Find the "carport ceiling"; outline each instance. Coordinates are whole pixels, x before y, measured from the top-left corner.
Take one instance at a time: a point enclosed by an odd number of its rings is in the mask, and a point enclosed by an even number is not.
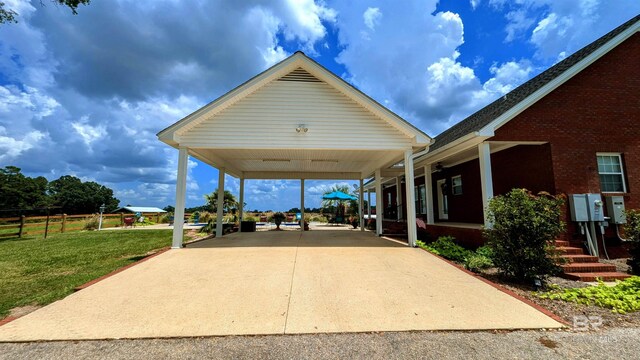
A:
[[[359,179],[367,177],[379,167],[389,167],[403,158],[403,151],[357,150],[347,150],[279,149],[214,149],[192,148],[188,150],[191,155],[218,168],[224,168],[228,174],[247,179],[268,179],[272,178],[287,179]]]

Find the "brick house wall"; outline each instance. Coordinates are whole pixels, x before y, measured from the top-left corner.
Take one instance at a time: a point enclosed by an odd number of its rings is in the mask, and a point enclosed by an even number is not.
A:
[[[635,34],[585,69],[501,127],[489,141],[537,141],[548,142],[543,145],[522,145],[491,154],[494,195],[504,194],[514,187],[524,187],[534,192],[543,191],[568,194],[601,192],[596,154],[600,152],[620,153],[623,161],[627,192],[623,194],[626,208],[640,208],[640,74],[640,34]],[[451,176],[462,175],[463,195],[449,195],[449,222],[483,223],[478,159],[433,174],[435,220],[438,221],[438,207],[436,180],[446,178],[450,189]],[[570,239],[574,237],[577,229],[570,221],[567,210],[564,217],[568,227],[565,238]],[[614,236],[613,229],[609,229],[608,236]]]
[[[440,221],[471,223],[480,224],[484,222],[483,215],[481,186],[479,174],[479,161],[475,159],[443,170],[433,174],[435,220]],[[551,164],[551,151],[549,143],[542,145],[520,145],[491,154],[494,195],[505,194],[515,187],[526,188],[535,193],[542,191],[555,192],[553,172]],[[439,219],[438,211],[439,207],[437,192],[437,181],[445,178],[449,191],[448,197],[449,211],[448,220]],[[461,174],[462,182],[462,195],[451,195],[451,178]]]
[[[596,152],[613,152],[622,154],[627,192],[623,194],[627,209],[640,207],[640,74],[640,35],[636,33],[631,37],[496,131],[496,135],[490,140],[533,141],[548,141],[550,145],[555,192],[564,194],[600,192],[600,182],[597,167]],[[567,214],[568,234],[576,232]]]

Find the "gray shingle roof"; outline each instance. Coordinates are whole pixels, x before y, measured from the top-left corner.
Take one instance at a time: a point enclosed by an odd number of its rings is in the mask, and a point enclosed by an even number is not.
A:
[[[431,151],[444,146],[470,133],[480,130],[492,121],[503,114],[542,87],[563,73],[583,59],[598,49],[610,40],[640,20],[640,14],[636,16],[605,35],[579,50],[570,56],[506,94],[435,137],[435,143],[429,147]]]

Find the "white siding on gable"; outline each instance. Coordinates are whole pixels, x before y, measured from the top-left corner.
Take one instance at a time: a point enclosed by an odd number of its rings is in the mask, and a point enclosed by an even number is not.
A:
[[[257,91],[180,135],[180,144],[187,147],[236,148],[241,144],[246,148],[313,149],[407,149],[412,147],[412,140],[388,123],[365,109],[326,83],[319,81],[307,81],[303,80],[273,81]],[[309,129],[307,133],[297,133],[296,128],[302,124]]]

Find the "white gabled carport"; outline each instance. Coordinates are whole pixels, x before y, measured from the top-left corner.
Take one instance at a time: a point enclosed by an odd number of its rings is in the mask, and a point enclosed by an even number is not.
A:
[[[301,209],[304,210],[304,179],[333,179],[360,180],[360,223],[363,230],[363,179],[375,176],[379,180],[380,174],[393,165],[401,162],[412,163],[414,154],[427,148],[431,141],[430,137],[300,52],[296,53],[159,133],[159,139],[179,150],[175,218],[180,220],[184,215],[188,155],[219,169],[219,198],[224,190],[224,173],[240,179],[240,207],[244,200],[244,179],[301,179]],[[173,249],[182,246],[182,223],[176,220],[173,235]],[[407,218],[415,218],[415,193],[407,191]],[[218,203],[216,235],[222,236],[222,202]],[[413,166],[405,166],[407,188],[413,189]],[[414,223],[413,230],[409,227],[409,245],[415,245],[416,232]],[[381,221],[377,221],[377,234],[381,234]],[[377,202],[381,203],[381,197],[377,196]]]

